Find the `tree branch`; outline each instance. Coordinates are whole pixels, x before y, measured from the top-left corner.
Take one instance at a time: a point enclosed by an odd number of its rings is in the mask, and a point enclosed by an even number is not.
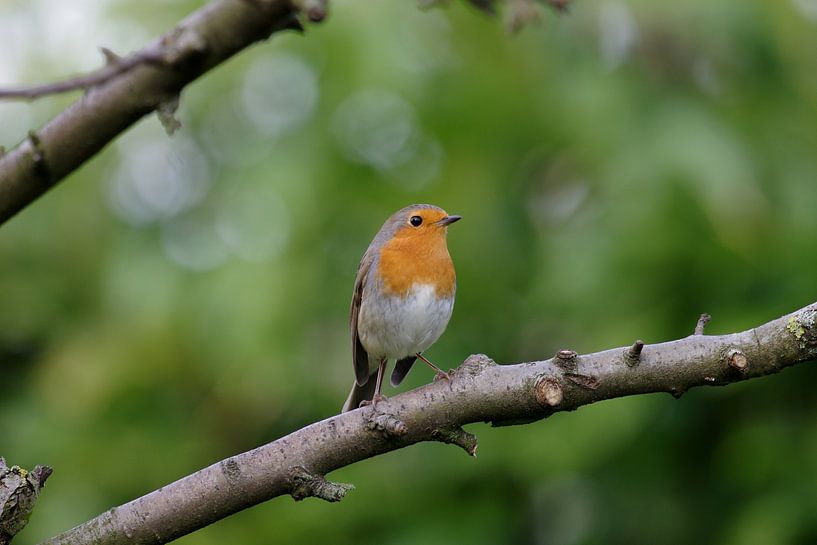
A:
[[[250,45],[267,38],[276,31],[288,29],[303,30],[296,16],[300,13],[311,22],[320,22],[327,16],[327,0],[214,0],[146,47],[126,57],[121,57],[102,47],[107,64],[94,72],[50,84],[0,90],[0,99],[33,99],[48,95],[76,90],[86,90],[83,96],[38,131],[30,131],[28,137],[8,153],[0,146],[0,226],[91,158],[122,132],[144,116],[155,110],[169,134],[181,125],[173,116],[182,90],[201,75]],[[508,0],[508,26],[513,32],[539,17],[534,0]],[[497,0],[466,0],[483,11],[493,15]],[[565,12],[569,0],[538,0],[559,12]],[[421,5],[430,6],[442,0],[420,0]]]
[[[18,466],[7,466],[4,458],[0,457],[0,545],[7,545],[15,535],[26,526],[41,489],[52,472],[51,467],[38,465],[32,471],[28,471]]]
[[[788,366],[817,358],[817,302],[796,312],[744,332],[720,336],[692,335],[683,339],[652,345],[640,343],[583,356],[564,349],[550,360],[498,366],[485,355],[473,355],[451,373],[451,381],[442,380],[378,403],[375,410],[370,406],[328,418],[268,444],[221,461],[140,498],[106,512],[92,520],[45,542],[50,545],[111,544],[130,543],[163,544],[252,505],[290,493],[297,501],[310,495],[334,502],[342,498],[351,486],[327,482],[322,476],[346,465],[422,441],[440,441],[457,445],[474,455],[477,438],[461,429],[464,424],[487,421],[497,426],[537,421],[559,411],[569,411],[600,400],[654,392],[668,392],[676,398],[694,386],[721,385],[775,373]]]
[[[117,76],[134,68],[140,64],[153,64],[160,67],[166,62],[156,50],[144,50],[125,58],[121,58],[105,47],[100,49],[106,60],[106,65],[93,72],[53,83],[27,87],[0,89],[0,99],[20,99],[31,100],[54,94],[58,94],[75,90],[86,90],[92,87],[101,85],[111,80]]]
[[[30,132],[29,137],[8,153],[0,153],[0,225],[84,163],[122,132],[144,116],[169,104],[171,114],[174,103],[185,86],[206,72],[243,49],[279,30],[301,28],[295,16],[301,11],[312,21],[322,20],[326,14],[326,0],[215,0],[189,16],[176,27],[143,49],[125,58],[106,53],[107,65],[94,73],[57,83],[25,89],[16,89],[0,92],[0,97],[34,98],[46,94],[84,88],[86,93],[37,132]],[[162,120],[168,130],[173,124],[172,116],[167,116],[168,108],[164,108]]]

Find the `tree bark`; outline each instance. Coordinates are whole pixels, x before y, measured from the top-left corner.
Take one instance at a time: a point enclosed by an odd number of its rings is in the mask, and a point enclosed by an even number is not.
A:
[[[569,411],[600,400],[663,391],[678,397],[694,386],[717,386],[775,373],[788,366],[817,358],[817,302],[798,311],[744,332],[720,336],[703,335],[704,320],[690,337],[649,346],[638,340],[631,346],[581,356],[570,350],[561,350],[552,359],[509,365],[497,365],[485,355],[473,355],[451,373],[451,380],[442,380],[369,406],[328,418],[254,450],[230,457],[135,500],[105,512],[94,519],[44,542],[51,545],[110,544],[164,544],[238,511],[280,495],[290,494],[297,500],[310,496],[337,502],[352,486],[325,481],[325,474],[355,462],[422,441],[439,441],[456,444],[475,456],[477,440],[461,426],[483,421],[498,425],[533,422],[560,411]]]
[[[38,465],[30,472],[18,466],[8,467],[4,458],[0,457],[0,545],[8,545],[14,536],[26,526],[41,489],[52,472],[51,467]]]
[[[172,128],[172,111],[183,88],[201,75],[255,42],[266,39],[275,31],[300,27],[295,15],[302,11],[310,20],[319,21],[325,16],[325,0],[216,0],[190,15],[175,28],[143,49],[125,58],[119,58],[104,49],[109,65],[94,74],[67,82],[37,88],[7,91],[4,95],[29,98],[74,88],[87,88],[86,93],[37,132],[33,131],[17,147],[5,154],[0,148],[0,225],[6,221],[96,154],[117,136],[145,115],[158,110],[167,128]]]

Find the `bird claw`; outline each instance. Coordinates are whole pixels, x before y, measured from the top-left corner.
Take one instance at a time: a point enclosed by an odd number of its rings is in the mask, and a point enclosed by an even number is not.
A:
[[[450,374],[440,370],[435,373],[435,376],[433,380],[436,382],[437,381],[445,379],[446,380],[450,381],[451,379]]]
[[[377,403],[385,401],[387,398],[380,394],[374,396],[372,400],[362,400],[358,407],[372,406],[375,410]]]

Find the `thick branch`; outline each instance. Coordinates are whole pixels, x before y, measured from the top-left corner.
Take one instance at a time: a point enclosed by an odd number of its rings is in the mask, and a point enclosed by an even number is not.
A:
[[[287,493],[298,499],[311,495],[337,502],[350,487],[325,481],[322,476],[346,465],[422,441],[440,441],[456,444],[474,455],[477,439],[460,428],[468,423],[487,421],[500,425],[537,421],[559,411],[569,411],[596,401],[651,392],[667,392],[677,397],[694,386],[719,385],[775,373],[788,366],[817,358],[817,302],[792,314],[744,332],[720,336],[693,335],[676,341],[640,346],[637,365],[629,365],[624,356],[635,349],[622,347],[580,357],[569,351],[560,351],[561,358],[511,365],[497,365],[484,355],[471,356],[451,374],[451,381],[442,380],[378,403],[377,412],[370,406],[328,418],[254,450],[224,460],[129,503],[110,510],[92,520],[46,542],[52,545],[82,544],[165,543],[250,506]]]
[[[317,21],[325,17],[325,0],[216,0],[190,15],[175,28],[140,51],[121,59],[109,54],[107,66],[89,75],[51,85],[7,91],[5,95],[31,98],[49,93],[81,88],[88,90],[84,95],[42,128],[5,155],[0,152],[0,225],[79,167],[135,122],[166,104],[173,104],[184,87],[204,73],[253,43],[265,39],[279,29],[300,28],[295,16],[302,9],[309,19]]]

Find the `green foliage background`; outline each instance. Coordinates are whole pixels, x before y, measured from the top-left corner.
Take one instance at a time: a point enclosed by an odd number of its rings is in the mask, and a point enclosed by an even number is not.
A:
[[[500,22],[459,3],[425,12],[409,2],[339,2],[325,23],[253,48],[196,83],[183,95],[180,134],[168,140],[155,118],[145,120],[62,185],[0,229],[0,455],[25,467],[44,462],[56,468],[18,545],[32,544],[224,457],[262,444],[338,411],[352,381],[346,317],[357,260],[386,216],[409,202],[432,202],[466,218],[449,232],[450,249],[458,269],[459,291],[453,320],[429,355],[444,367],[454,367],[470,353],[483,352],[504,363],[546,358],[562,347],[589,352],[642,340],[656,342],[689,335],[701,311],[713,314],[708,333],[727,333],[751,327],[815,301],[817,260],[817,12],[813,1],[724,0],[719,2],[576,2],[564,18],[546,12],[540,23],[510,37]],[[277,498],[180,540],[182,544],[346,543],[725,544],[814,543],[817,539],[817,369],[807,364],[763,380],[691,392],[679,400],[659,394],[606,402],[521,428],[470,427],[481,439],[476,460],[442,444],[419,445],[337,471],[331,478],[358,486],[340,505]],[[87,55],[99,44],[123,51],[166,29],[201,2],[117,1],[98,3],[94,26],[61,30],[86,34]],[[50,15],[34,16],[36,3],[6,2],[0,12],[18,30],[11,54],[26,55],[25,81],[43,81],[97,63],[37,49]],[[76,97],[58,97],[31,104],[0,104],[0,143],[9,146]],[[418,367],[402,390],[430,381],[430,371]]]

